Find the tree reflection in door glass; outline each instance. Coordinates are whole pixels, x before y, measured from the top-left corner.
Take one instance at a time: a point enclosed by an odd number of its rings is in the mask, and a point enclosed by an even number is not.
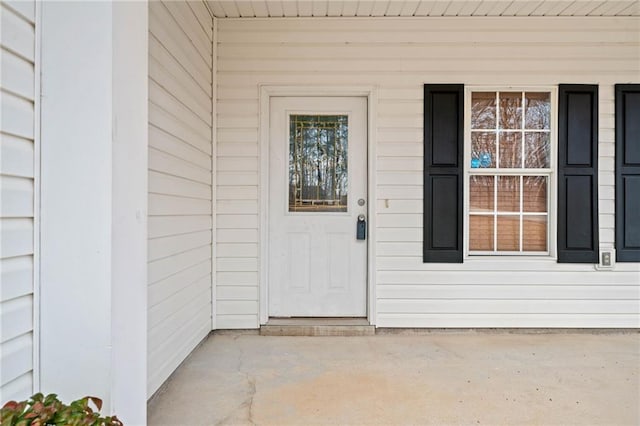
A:
[[[289,212],[346,212],[348,197],[348,115],[290,115],[289,156]]]

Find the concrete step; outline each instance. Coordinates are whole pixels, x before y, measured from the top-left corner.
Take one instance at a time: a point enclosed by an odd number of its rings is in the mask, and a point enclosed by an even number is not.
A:
[[[261,326],[260,330],[260,334],[264,336],[370,336],[375,335],[375,327],[369,324],[365,318],[271,318],[266,325]]]

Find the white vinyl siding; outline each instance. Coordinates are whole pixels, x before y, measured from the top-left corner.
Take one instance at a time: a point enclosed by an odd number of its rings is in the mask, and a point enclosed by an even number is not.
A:
[[[35,253],[36,141],[35,127],[36,121],[36,52],[35,1],[19,2],[0,2],[0,223],[0,402],[15,399],[24,399],[33,393],[36,387],[34,351],[35,339],[34,309],[35,305]]]
[[[202,2],[158,2],[149,2],[149,188],[148,211],[149,216],[148,267],[149,290],[148,299],[148,397],[152,395],[211,329],[212,241],[212,65],[212,19]]]
[[[375,320],[378,327],[639,327],[640,265],[619,263],[612,271],[596,271],[593,265],[559,264],[552,260],[470,260],[462,264],[426,264],[422,263],[423,143],[423,83],[462,83],[468,86],[547,87],[565,83],[599,84],[599,147],[600,241],[602,247],[614,247],[614,83],[637,81],[640,75],[640,22],[639,18],[567,17],[455,17],[445,18],[234,19],[218,21],[217,106],[217,235],[217,323],[219,328],[254,328],[258,326],[259,258],[259,93],[259,84],[310,86],[376,86],[378,102],[374,107],[376,195],[375,206],[377,228],[371,231],[376,241]]]

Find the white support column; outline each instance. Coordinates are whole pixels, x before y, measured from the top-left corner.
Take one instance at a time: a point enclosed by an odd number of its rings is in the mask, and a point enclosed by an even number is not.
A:
[[[115,413],[127,424],[144,424],[146,419],[146,225],[147,69],[147,3],[91,2],[42,2],[41,205],[41,389],[44,393],[55,392],[66,402],[89,394],[104,399],[103,413]]]
[[[41,182],[41,388],[44,393],[56,392],[65,400],[90,394],[104,398],[109,405],[111,350],[111,123],[112,119],[111,8],[109,3],[74,3],[42,2]]]
[[[112,188],[112,316],[112,409],[127,424],[146,424],[147,384],[147,221],[148,173],[147,168],[148,146],[148,6],[146,2],[113,2],[113,107]]]

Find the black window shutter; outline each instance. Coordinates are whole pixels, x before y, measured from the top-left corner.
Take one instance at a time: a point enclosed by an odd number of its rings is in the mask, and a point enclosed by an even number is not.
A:
[[[424,85],[424,191],[423,262],[459,263],[463,261],[462,241],[463,225],[463,130],[464,86],[457,84],[448,84],[444,85]]]
[[[615,174],[615,199],[616,259],[620,262],[640,262],[640,84],[615,85],[615,109],[616,119],[615,142],[616,169]]]
[[[567,263],[598,263],[599,242],[598,227],[598,85],[559,85],[558,154],[558,262]]]

